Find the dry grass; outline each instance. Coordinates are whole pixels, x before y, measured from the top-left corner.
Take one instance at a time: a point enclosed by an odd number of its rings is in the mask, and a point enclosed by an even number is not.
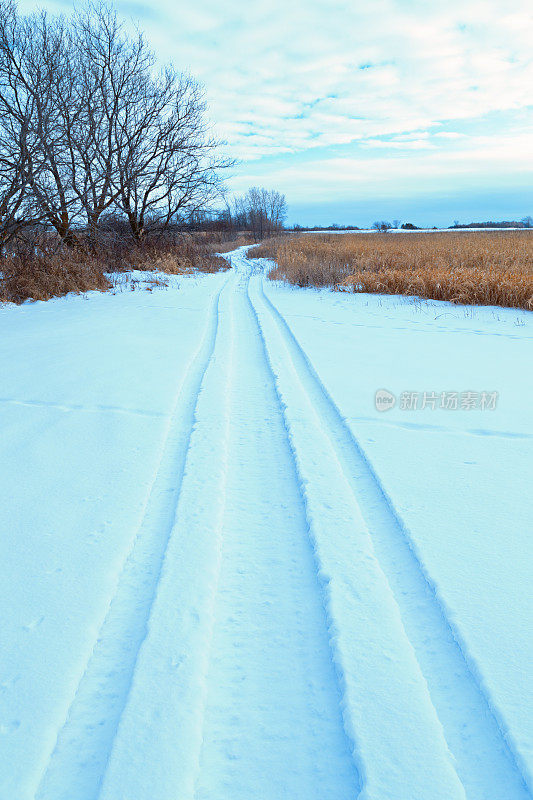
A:
[[[98,260],[84,252],[72,250],[54,252],[33,252],[29,249],[22,249],[6,255],[2,260],[1,267],[3,277],[0,281],[0,302],[8,302],[21,303],[28,299],[46,300],[72,292],[79,293],[95,290],[106,291],[111,285],[105,275]]]
[[[226,253],[239,247],[254,244],[254,238],[252,232],[243,231],[230,238],[221,238],[219,234],[213,233],[201,234],[203,233],[195,234],[195,236],[200,237],[204,236],[207,240],[208,245],[211,247],[213,252]]]
[[[171,243],[155,240],[140,247],[136,245],[130,246],[120,259],[120,263],[116,265],[116,271],[121,271],[125,269],[150,270],[157,270],[170,274],[185,274],[197,271],[208,273],[213,273],[230,268],[227,260],[215,254],[222,243],[218,239],[200,234],[186,234]]]
[[[533,232],[527,231],[465,232],[317,235],[301,235],[269,240],[250,252],[251,256],[272,258],[278,265],[270,272],[270,277],[301,286],[329,286],[357,292],[410,295],[465,304],[506,306],[533,310]]]
[[[169,274],[188,274],[196,271],[211,273],[230,268],[228,261],[215,253],[225,252],[249,241],[242,237],[227,240],[219,234],[198,233],[149,240],[141,246],[132,242],[110,239],[102,242],[96,247],[90,246],[80,238],[76,247],[60,246],[56,238],[48,234],[37,234],[29,241],[18,241],[5,255],[0,264],[0,302],[22,303],[27,300],[45,300],[72,292],[81,293],[93,290],[105,291],[112,286],[105,273],[127,272],[134,269],[145,271],[157,270]]]

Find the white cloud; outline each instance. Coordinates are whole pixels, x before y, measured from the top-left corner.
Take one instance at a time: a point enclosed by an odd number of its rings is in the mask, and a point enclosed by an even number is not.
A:
[[[529,180],[516,153],[527,154],[529,163],[533,163],[533,143],[528,132],[499,138],[477,136],[461,141],[462,146],[454,150],[440,152],[436,158],[434,151],[400,152],[384,155],[368,151],[364,159],[356,156],[328,156],[315,160],[309,159],[297,164],[288,162],[273,169],[250,165],[244,173],[234,181],[235,191],[243,191],[248,184],[267,183],[286,193],[290,202],[318,202],[330,199],[340,200],[357,197],[370,199],[394,195],[408,197],[430,192],[453,193],[460,184],[476,188],[496,183],[503,188],[512,185],[526,185]]]
[[[140,19],[152,44],[162,57],[190,70],[205,83],[212,121],[218,132],[228,140],[230,153],[245,162],[239,172],[251,182],[258,176],[270,176],[269,185],[281,180],[289,192],[303,193],[290,179],[323,195],[351,184],[372,191],[397,190],[428,181],[486,174],[532,172],[531,137],[522,133],[522,126],[532,123],[533,27],[530,0],[452,0],[430,3],[425,0],[374,0],[363,4],[352,0],[247,0],[197,0],[193,5],[159,0],[157,17]],[[491,128],[485,137],[480,137],[480,126],[489,118]],[[132,6],[122,0],[127,17]],[[297,161],[307,159],[304,170]],[[335,151],[344,147],[342,159]],[[26,9],[34,3],[22,0]],[[282,170],[276,163],[285,158]]]

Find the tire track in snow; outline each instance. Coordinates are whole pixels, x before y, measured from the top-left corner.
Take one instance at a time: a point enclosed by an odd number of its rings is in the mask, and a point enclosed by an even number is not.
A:
[[[525,800],[530,797],[520,765],[520,758],[507,738],[504,724],[490,702],[475,664],[471,663],[464,645],[449,622],[441,600],[418,558],[410,536],[363,451],[282,315],[266,295],[260,282],[257,296],[277,328],[301,385],[325,430],[371,534],[374,550],[398,605],[403,624],[427,684],[432,702],[440,721],[468,800]]]
[[[152,607],[148,631],[140,649],[130,690],[105,770],[98,798],[102,800],[144,800],[175,798],[192,800],[200,753],[209,661],[222,545],[222,527],[228,475],[229,395],[233,379],[234,325],[234,291],[228,291],[221,299],[220,321],[214,352],[204,376],[195,412],[195,425],[191,435],[174,523],[168,545],[164,567]],[[229,284],[234,285],[235,277],[232,272]]]
[[[148,630],[148,623],[161,575],[179,498],[187,454],[195,422],[195,412],[203,380],[213,356],[219,325],[221,295],[229,281],[228,277],[213,299],[202,339],[188,365],[175,397],[161,449],[159,463],[143,510],[141,523],[119,575],[117,586],[64,722],[60,729],[36,793],[36,800],[92,800],[98,796],[102,779],[121,717],[127,701],[139,652]]]
[[[284,402],[279,390],[277,378],[271,363],[265,338],[256,309],[250,296],[250,279],[255,270],[250,266],[246,285],[246,299],[260,340],[263,356],[267,369],[271,376],[285,430],[286,441],[291,454],[294,468],[294,477],[306,516],[307,530],[317,575],[317,579],[322,595],[321,599],[324,610],[327,627],[330,638],[329,643],[340,695],[344,726],[347,735],[352,747],[352,753],[357,769],[359,782],[364,775],[364,768],[358,756],[356,738],[353,731],[346,719],[345,708],[346,689],[343,672],[335,652],[335,623],[332,617],[330,604],[327,594],[327,580],[324,580],[324,573],[319,554],[308,509],[305,482],[302,478],[295,455],[295,445],[290,426],[287,421]],[[244,262],[249,261],[243,252]],[[361,790],[360,784],[358,796]]]
[[[275,384],[306,512],[309,534],[314,548],[319,579],[322,583],[330,636],[332,658],[343,693],[342,704],[345,729],[354,746],[353,754],[362,784],[361,800],[382,800],[385,796],[399,800],[465,800],[463,788],[453,768],[441,728],[431,703],[417,663],[402,628],[398,610],[384,576],[375,558],[369,536],[350,488],[316,411],[302,387],[282,340],[273,347],[273,339],[280,337],[277,327],[267,333],[264,318],[250,298],[264,350]],[[425,770],[420,770],[419,753],[424,754]]]
[[[354,798],[358,792],[358,780],[341,718],[341,697],[331,659],[324,608],[300,490],[279,399],[247,290],[249,276],[240,272],[235,292],[236,350],[230,397],[231,426],[228,461],[229,474],[222,531],[221,567],[215,606],[201,752],[195,795],[196,799],[289,797],[295,800]]]

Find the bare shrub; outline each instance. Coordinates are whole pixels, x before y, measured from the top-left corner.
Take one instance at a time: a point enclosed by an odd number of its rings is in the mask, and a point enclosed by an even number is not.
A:
[[[158,270],[171,274],[183,274],[197,271],[207,273],[213,273],[230,268],[226,259],[216,255],[217,250],[216,239],[193,234],[181,234],[170,243],[166,238],[149,240],[140,247],[133,244],[125,255],[122,263],[127,264],[129,269],[148,270]]]
[[[245,232],[238,232],[234,237],[228,238],[222,238],[215,233],[211,234],[207,234],[208,238],[207,242],[214,251],[218,253],[226,253],[240,247],[247,246],[253,244],[254,238],[252,233],[244,231]]]
[[[141,244],[132,239],[106,238],[100,237],[96,245],[89,232],[84,236],[78,234],[75,247],[67,247],[56,233],[37,231],[31,236],[19,237],[5,253],[0,264],[0,302],[21,303],[28,299],[43,300],[73,292],[85,292],[91,290],[106,290],[114,284],[109,275],[137,270],[173,274],[189,274],[193,272],[213,273],[230,268],[229,262],[217,254],[221,248],[233,249],[239,245],[237,239],[229,243],[214,235],[198,234],[180,234],[162,236],[147,240]],[[165,285],[164,281],[151,278],[152,286]]]

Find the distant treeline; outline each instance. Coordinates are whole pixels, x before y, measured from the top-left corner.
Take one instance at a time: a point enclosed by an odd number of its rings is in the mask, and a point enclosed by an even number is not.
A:
[[[460,223],[456,221],[449,229],[460,228],[533,228],[533,217],[529,216],[519,221],[501,221],[497,222],[493,221],[482,222]]]
[[[521,229],[528,228],[533,228],[533,217],[527,216],[518,221],[491,221],[462,223],[456,221],[446,229],[487,228],[517,228]],[[371,227],[374,230],[386,232],[392,229],[413,230],[438,230],[437,226],[418,226],[410,222],[406,222],[401,224],[399,220],[393,220],[393,223],[383,220],[374,223]],[[293,226],[291,230],[301,232],[324,231],[349,231],[368,230],[355,225],[346,225],[332,224],[328,226],[303,226],[298,224]]]
[[[325,231],[330,230],[334,231],[341,230],[353,230],[357,231],[362,229],[358,226],[352,225],[346,225],[332,224],[328,226],[302,226],[297,224],[293,226],[292,230],[297,231],[303,232],[314,231]]]

